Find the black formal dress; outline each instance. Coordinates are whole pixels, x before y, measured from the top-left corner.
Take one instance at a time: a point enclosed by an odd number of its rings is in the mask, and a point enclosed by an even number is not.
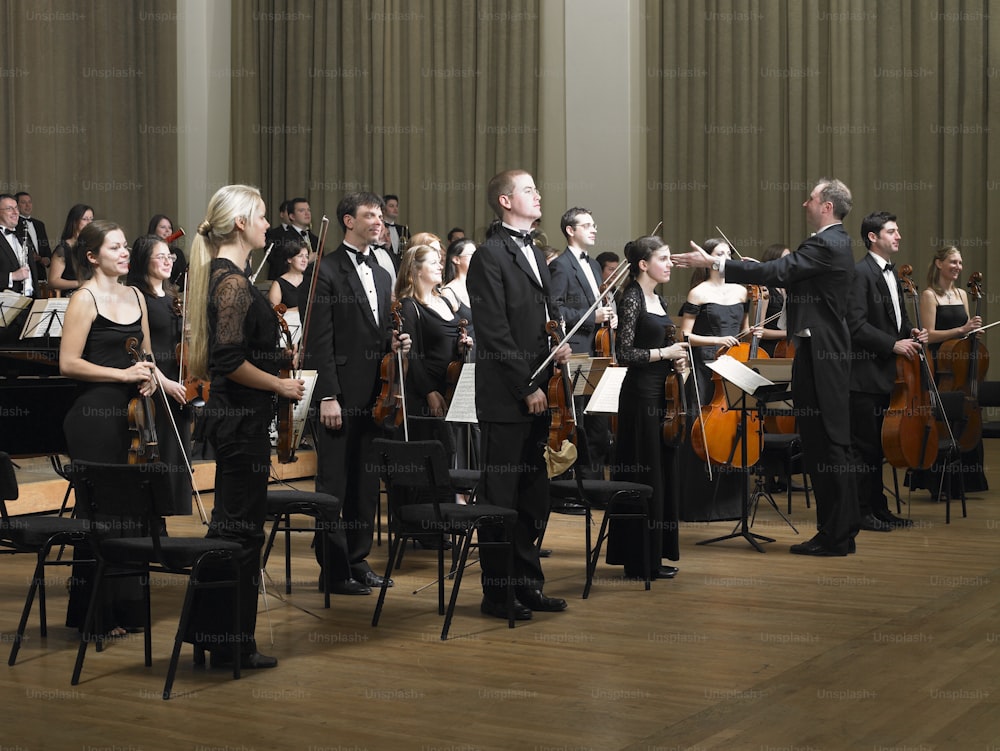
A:
[[[981,439],[971,451],[963,453],[961,459],[962,475],[961,479],[965,492],[978,492],[988,490],[988,482],[983,469],[983,443]],[[935,330],[946,330],[960,327],[969,320],[964,304],[955,305],[937,305],[935,317]],[[904,484],[913,489],[927,488],[935,498],[939,491],[941,468],[936,465],[928,470],[908,470]],[[959,477],[955,474],[950,481],[950,486],[943,489],[953,498],[959,498]],[[944,342],[928,345],[934,365],[935,378],[938,382],[937,354]]]
[[[459,326],[462,316],[458,311],[454,311],[449,319],[442,318],[437,311],[412,298],[401,299],[402,330],[411,336],[412,343],[408,358],[409,363],[406,384],[407,412],[417,416],[429,416],[427,396],[434,391],[444,396],[447,390],[447,370],[450,363],[460,357],[458,352]]]
[[[696,456],[689,439],[677,451],[680,456],[678,467],[683,493],[679,499],[680,517],[686,521],[715,521],[740,519],[742,511],[742,484],[745,478],[741,472],[726,471],[730,468],[713,467],[711,481],[708,476],[705,461]],[[692,333],[704,336],[736,336],[739,332],[747,308],[747,303],[736,303],[725,305],[710,302],[699,306],[685,301],[680,314],[696,316]],[[690,431],[700,411],[700,407],[712,400],[715,390],[712,371],[706,365],[717,358],[718,345],[691,347],[694,378],[687,378],[686,395],[690,413],[688,423]],[[700,406],[695,391],[695,378],[701,402]]]
[[[128,415],[130,400],[139,394],[135,383],[79,381],[76,399],[64,418],[63,427],[71,460],[118,464],[127,464],[131,440]],[[126,348],[126,341],[131,337],[136,338],[141,348],[143,337],[141,318],[129,323],[118,323],[103,316],[99,309],[85,342],[83,356],[88,362],[107,367],[126,369],[132,365],[132,356]],[[137,579],[110,579],[98,615],[97,633],[103,633],[115,627],[137,626],[143,623],[141,592]],[[66,621],[68,627],[82,628],[93,588],[92,569],[90,565],[74,565]],[[74,560],[93,558],[88,546],[78,545],[74,550]],[[76,514],[89,518],[90,511],[81,505]]]
[[[642,534],[649,534],[649,570],[655,572],[661,565],[662,558],[679,559],[678,525],[679,513],[675,484],[677,475],[674,449],[663,445],[662,422],[666,406],[664,388],[665,379],[674,371],[670,360],[649,362],[649,350],[669,346],[667,327],[672,325],[671,317],[646,311],[643,289],[633,281],[626,289],[619,303],[619,327],[616,345],[618,361],[628,369],[620,394],[615,469],[612,479],[646,484],[653,488],[647,530],[642,530],[641,522],[630,520],[611,520],[606,558],[609,564],[624,564],[626,576],[644,576]]]
[[[281,276],[275,280],[278,283],[281,294],[281,298],[280,303],[290,309],[295,308],[299,305],[300,291],[301,284],[295,285]]]
[[[190,430],[192,411],[190,405],[180,405],[162,390],[155,395],[156,413],[155,423],[161,458],[167,467],[163,478],[170,484],[174,515],[190,515],[192,508],[192,487],[186,458],[190,451]],[[168,295],[160,296],[145,294],[148,324],[153,355],[157,365],[166,378],[177,381],[179,377],[179,363],[177,359],[177,346],[180,341],[182,317],[174,309],[174,298]],[[170,412],[165,408],[165,404],[169,404]]]

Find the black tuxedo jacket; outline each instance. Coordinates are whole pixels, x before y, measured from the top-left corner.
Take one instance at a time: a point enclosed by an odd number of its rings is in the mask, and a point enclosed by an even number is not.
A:
[[[549,265],[551,277],[551,295],[559,315],[563,318],[567,332],[575,326],[595,300],[594,294],[575,254],[579,252],[568,248]],[[568,341],[573,352],[594,355],[594,339],[597,328],[595,313],[591,312],[579,329]],[[596,280],[599,286],[602,274],[599,265],[594,259],[587,259]]]
[[[470,262],[467,283],[476,330],[476,399],[478,420],[497,422],[527,422],[533,420],[523,399],[539,387],[543,388],[552,372],[549,367],[531,382],[530,376],[548,354],[547,315],[555,313],[550,296],[551,277],[543,255],[535,245],[532,250],[541,280],[539,284],[518,240],[514,239],[504,228],[500,228],[480,246]]]
[[[727,282],[762,284],[786,288],[788,329],[790,335],[807,328],[810,330],[817,392],[824,426],[831,439],[842,445],[850,445],[849,394],[851,340],[846,318],[854,271],[854,262],[850,238],[841,224],[836,224],[804,240],[795,252],[769,262],[725,261],[725,277]],[[795,389],[795,380],[793,371],[793,394]]]
[[[9,275],[20,268],[20,264],[13,248],[9,243],[5,234],[0,233],[0,290],[11,289],[19,293],[23,291],[23,282],[15,282],[12,287],[9,283]],[[38,278],[35,264],[28,263],[31,273],[34,296],[38,296]]]
[[[271,229],[267,237],[267,243],[273,242],[274,246],[268,259],[269,266],[268,271],[268,279],[272,280],[276,279],[288,270],[288,266],[286,258],[286,246],[292,242],[301,241],[302,237],[299,230],[290,225],[286,227],[279,226],[272,234]],[[318,249],[318,237],[309,230],[308,234],[311,247],[314,251]]]
[[[358,411],[370,408],[379,390],[379,368],[382,358],[391,348],[392,324],[390,313],[391,283],[389,274],[379,266],[373,269],[378,302],[379,320],[375,321],[358,272],[346,246],[342,244],[321,260],[306,345],[306,368],[318,370],[318,377],[314,393],[314,403],[328,397],[338,396],[342,409]],[[309,284],[300,285],[300,310],[306,310]],[[311,265],[306,274],[306,280],[312,277]]]
[[[889,395],[893,390],[896,373],[896,356],[891,351],[896,341],[909,335],[912,326],[906,310],[905,299],[898,281],[893,271],[901,311],[902,327],[897,327],[894,311],[886,276],[869,252],[856,265],[848,315],[848,322],[852,339],[852,365],[850,387],[852,391]]]

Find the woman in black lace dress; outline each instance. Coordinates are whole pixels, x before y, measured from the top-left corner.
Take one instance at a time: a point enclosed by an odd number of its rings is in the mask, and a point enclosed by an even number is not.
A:
[[[662,559],[678,560],[678,497],[675,489],[674,450],[663,445],[661,426],[666,406],[664,383],[675,368],[684,369],[687,364],[687,345],[668,341],[674,329],[662,298],[656,292],[657,285],[668,283],[671,273],[670,250],[658,236],[646,236],[627,244],[625,254],[630,264],[631,281],[625,289],[618,304],[619,318],[616,351],[618,361],[629,368],[620,393],[614,479],[645,484],[654,488],[650,502],[648,530],[642,530],[641,523],[628,520],[613,520],[609,533],[607,559],[609,564],[624,564],[626,576],[644,577],[642,533],[649,534],[649,570],[652,578],[672,578],[678,572],[675,567],[662,565]]]
[[[268,224],[264,203],[257,189],[239,184],[220,188],[212,198],[192,246],[188,295],[191,325],[190,370],[193,377],[211,380],[210,396],[205,408],[204,437],[213,445],[216,457],[215,500],[208,536],[239,542],[245,550],[240,562],[243,584],[240,599],[243,633],[235,635],[230,632],[232,603],[225,590],[199,599],[188,638],[196,644],[195,660],[203,659],[203,649],[212,650],[212,665],[225,665],[234,639],[240,640],[243,668],[273,668],[278,660],[258,653],[254,636],[266,497],[271,453],[269,426],[274,415],[274,395],[297,401],[303,397],[304,387],[302,380],[278,377],[284,355],[278,346],[278,319],[266,297],[251,284],[245,270],[251,250],[263,247]]]
[[[939,350],[945,341],[962,338],[983,324],[981,317],[972,315],[966,290],[962,289],[959,282],[963,268],[961,252],[957,247],[949,246],[938,250],[928,266],[927,285],[921,292],[919,299],[921,324],[927,329],[929,348],[934,366],[935,380],[940,380],[937,358]],[[981,438],[975,447],[961,456],[962,480],[965,492],[987,491],[988,485],[983,468],[983,446]],[[933,497],[937,498],[941,479],[940,468],[936,466],[927,471],[912,470],[907,473],[906,484],[912,489],[927,488]],[[951,487],[942,488],[942,501],[948,493],[955,499],[959,494],[957,475]]]
[[[63,425],[70,459],[115,464],[127,464],[131,441],[128,417],[129,400],[137,396],[151,396],[156,388],[152,362],[134,363],[125,343],[133,336],[142,352],[150,353],[150,340],[145,302],[138,290],[118,284],[118,279],[128,272],[130,255],[123,231],[118,225],[107,221],[95,221],[86,225],[74,243],[75,263],[81,282],[78,292],[71,298],[65,314],[59,360],[61,374],[78,381],[77,397],[64,419]],[[110,585],[98,616],[100,632],[120,637],[130,628],[143,623],[141,595],[137,579],[117,580]],[[82,627],[92,588],[91,566],[74,566],[67,618],[67,626]],[[92,557],[78,545],[73,553],[76,560]],[[83,515],[89,509],[77,509]]]

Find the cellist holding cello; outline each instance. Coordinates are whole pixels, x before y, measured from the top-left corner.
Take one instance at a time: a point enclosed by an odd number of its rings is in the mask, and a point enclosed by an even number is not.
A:
[[[964,419],[956,436],[963,454],[961,462],[964,490],[974,492],[989,489],[983,467],[982,422],[977,398],[979,386],[987,371],[989,355],[979,335],[968,337],[971,331],[983,325],[979,311],[982,298],[982,275],[976,271],[969,275],[968,292],[959,286],[964,263],[958,247],[947,246],[937,250],[928,267],[925,286],[919,298],[921,320],[927,329],[929,349],[934,365],[935,378],[941,391],[960,390],[966,394]],[[912,489],[928,487],[933,497],[937,495],[940,483],[938,474],[924,471],[908,472],[907,482]],[[969,297],[975,300],[976,307],[973,312]]]

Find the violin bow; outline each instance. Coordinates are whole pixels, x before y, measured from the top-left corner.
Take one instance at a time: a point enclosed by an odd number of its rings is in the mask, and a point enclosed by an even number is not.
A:
[[[323,259],[325,244],[329,226],[329,219],[326,215],[322,217],[316,252],[316,259],[314,263],[307,296],[305,311],[301,318],[301,334],[296,362],[299,366],[298,370],[302,370],[304,366],[307,337],[309,329],[309,325],[312,318],[312,313],[319,273],[320,265]]]
[[[739,260],[745,260],[745,258],[738,250],[721,229],[716,224],[716,229],[719,234],[733,252],[737,255]]]

